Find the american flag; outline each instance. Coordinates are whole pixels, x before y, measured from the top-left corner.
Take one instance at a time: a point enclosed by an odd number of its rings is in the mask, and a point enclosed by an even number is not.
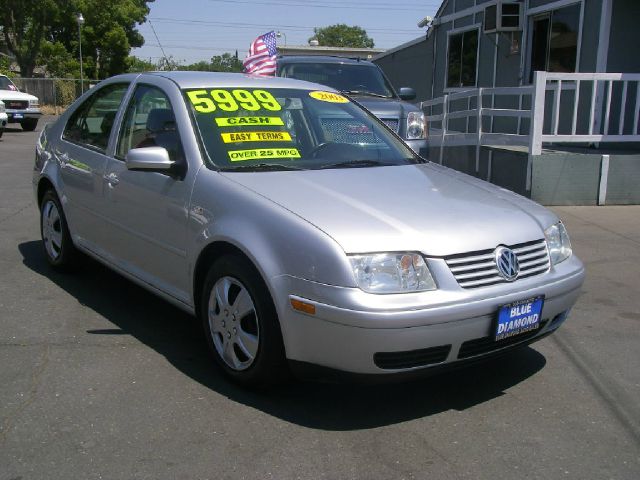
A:
[[[274,75],[276,70],[276,58],[277,54],[276,43],[276,33],[272,31],[260,36],[255,40],[251,44],[248,55],[243,62],[244,72],[259,75]]]

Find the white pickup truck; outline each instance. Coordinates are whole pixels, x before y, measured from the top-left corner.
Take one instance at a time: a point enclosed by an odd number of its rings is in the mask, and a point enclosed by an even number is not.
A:
[[[27,131],[31,131],[35,130],[39,119],[42,114],[39,108],[39,101],[37,97],[20,91],[10,79],[4,75],[0,75],[0,101],[4,102],[5,110],[7,117],[6,123],[20,123],[23,129]]]

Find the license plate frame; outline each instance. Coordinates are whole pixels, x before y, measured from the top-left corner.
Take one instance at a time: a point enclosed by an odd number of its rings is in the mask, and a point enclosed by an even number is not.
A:
[[[498,341],[524,334],[539,329],[542,315],[542,311],[544,304],[544,295],[533,297],[503,305],[499,308],[494,321],[492,330],[494,341]]]

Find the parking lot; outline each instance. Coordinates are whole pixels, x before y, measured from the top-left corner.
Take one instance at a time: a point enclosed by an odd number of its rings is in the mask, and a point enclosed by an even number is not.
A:
[[[74,276],[50,271],[41,250],[37,209],[32,195],[31,176],[37,132],[23,132],[19,127],[6,129],[0,143],[0,480],[35,479],[392,479],[640,479],[640,206],[554,208],[571,233],[574,250],[587,265],[587,278],[581,298],[561,331],[539,342],[482,364],[409,383],[365,386],[295,382],[266,393],[247,392],[227,382],[212,365],[197,321],[90,259]]]

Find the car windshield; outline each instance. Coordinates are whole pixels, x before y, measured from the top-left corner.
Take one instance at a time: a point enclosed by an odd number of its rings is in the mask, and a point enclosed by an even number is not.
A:
[[[18,90],[16,86],[10,81],[8,77],[2,76],[0,76],[0,90],[7,90],[16,91]]]
[[[425,161],[417,156],[377,119],[343,95],[331,92],[295,89],[239,89],[232,87],[190,90],[185,90],[185,99],[195,119],[195,123],[208,158],[218,169],[243,171],[299,169],[346,168],[413,164]]]
[[[366,94],[388,98],[395,98],[394,91],[380,71],[376,66],[368,64],[313,63],[286,63],[281,67],[280,76],[304,80],[329,86],[339,91]]]

